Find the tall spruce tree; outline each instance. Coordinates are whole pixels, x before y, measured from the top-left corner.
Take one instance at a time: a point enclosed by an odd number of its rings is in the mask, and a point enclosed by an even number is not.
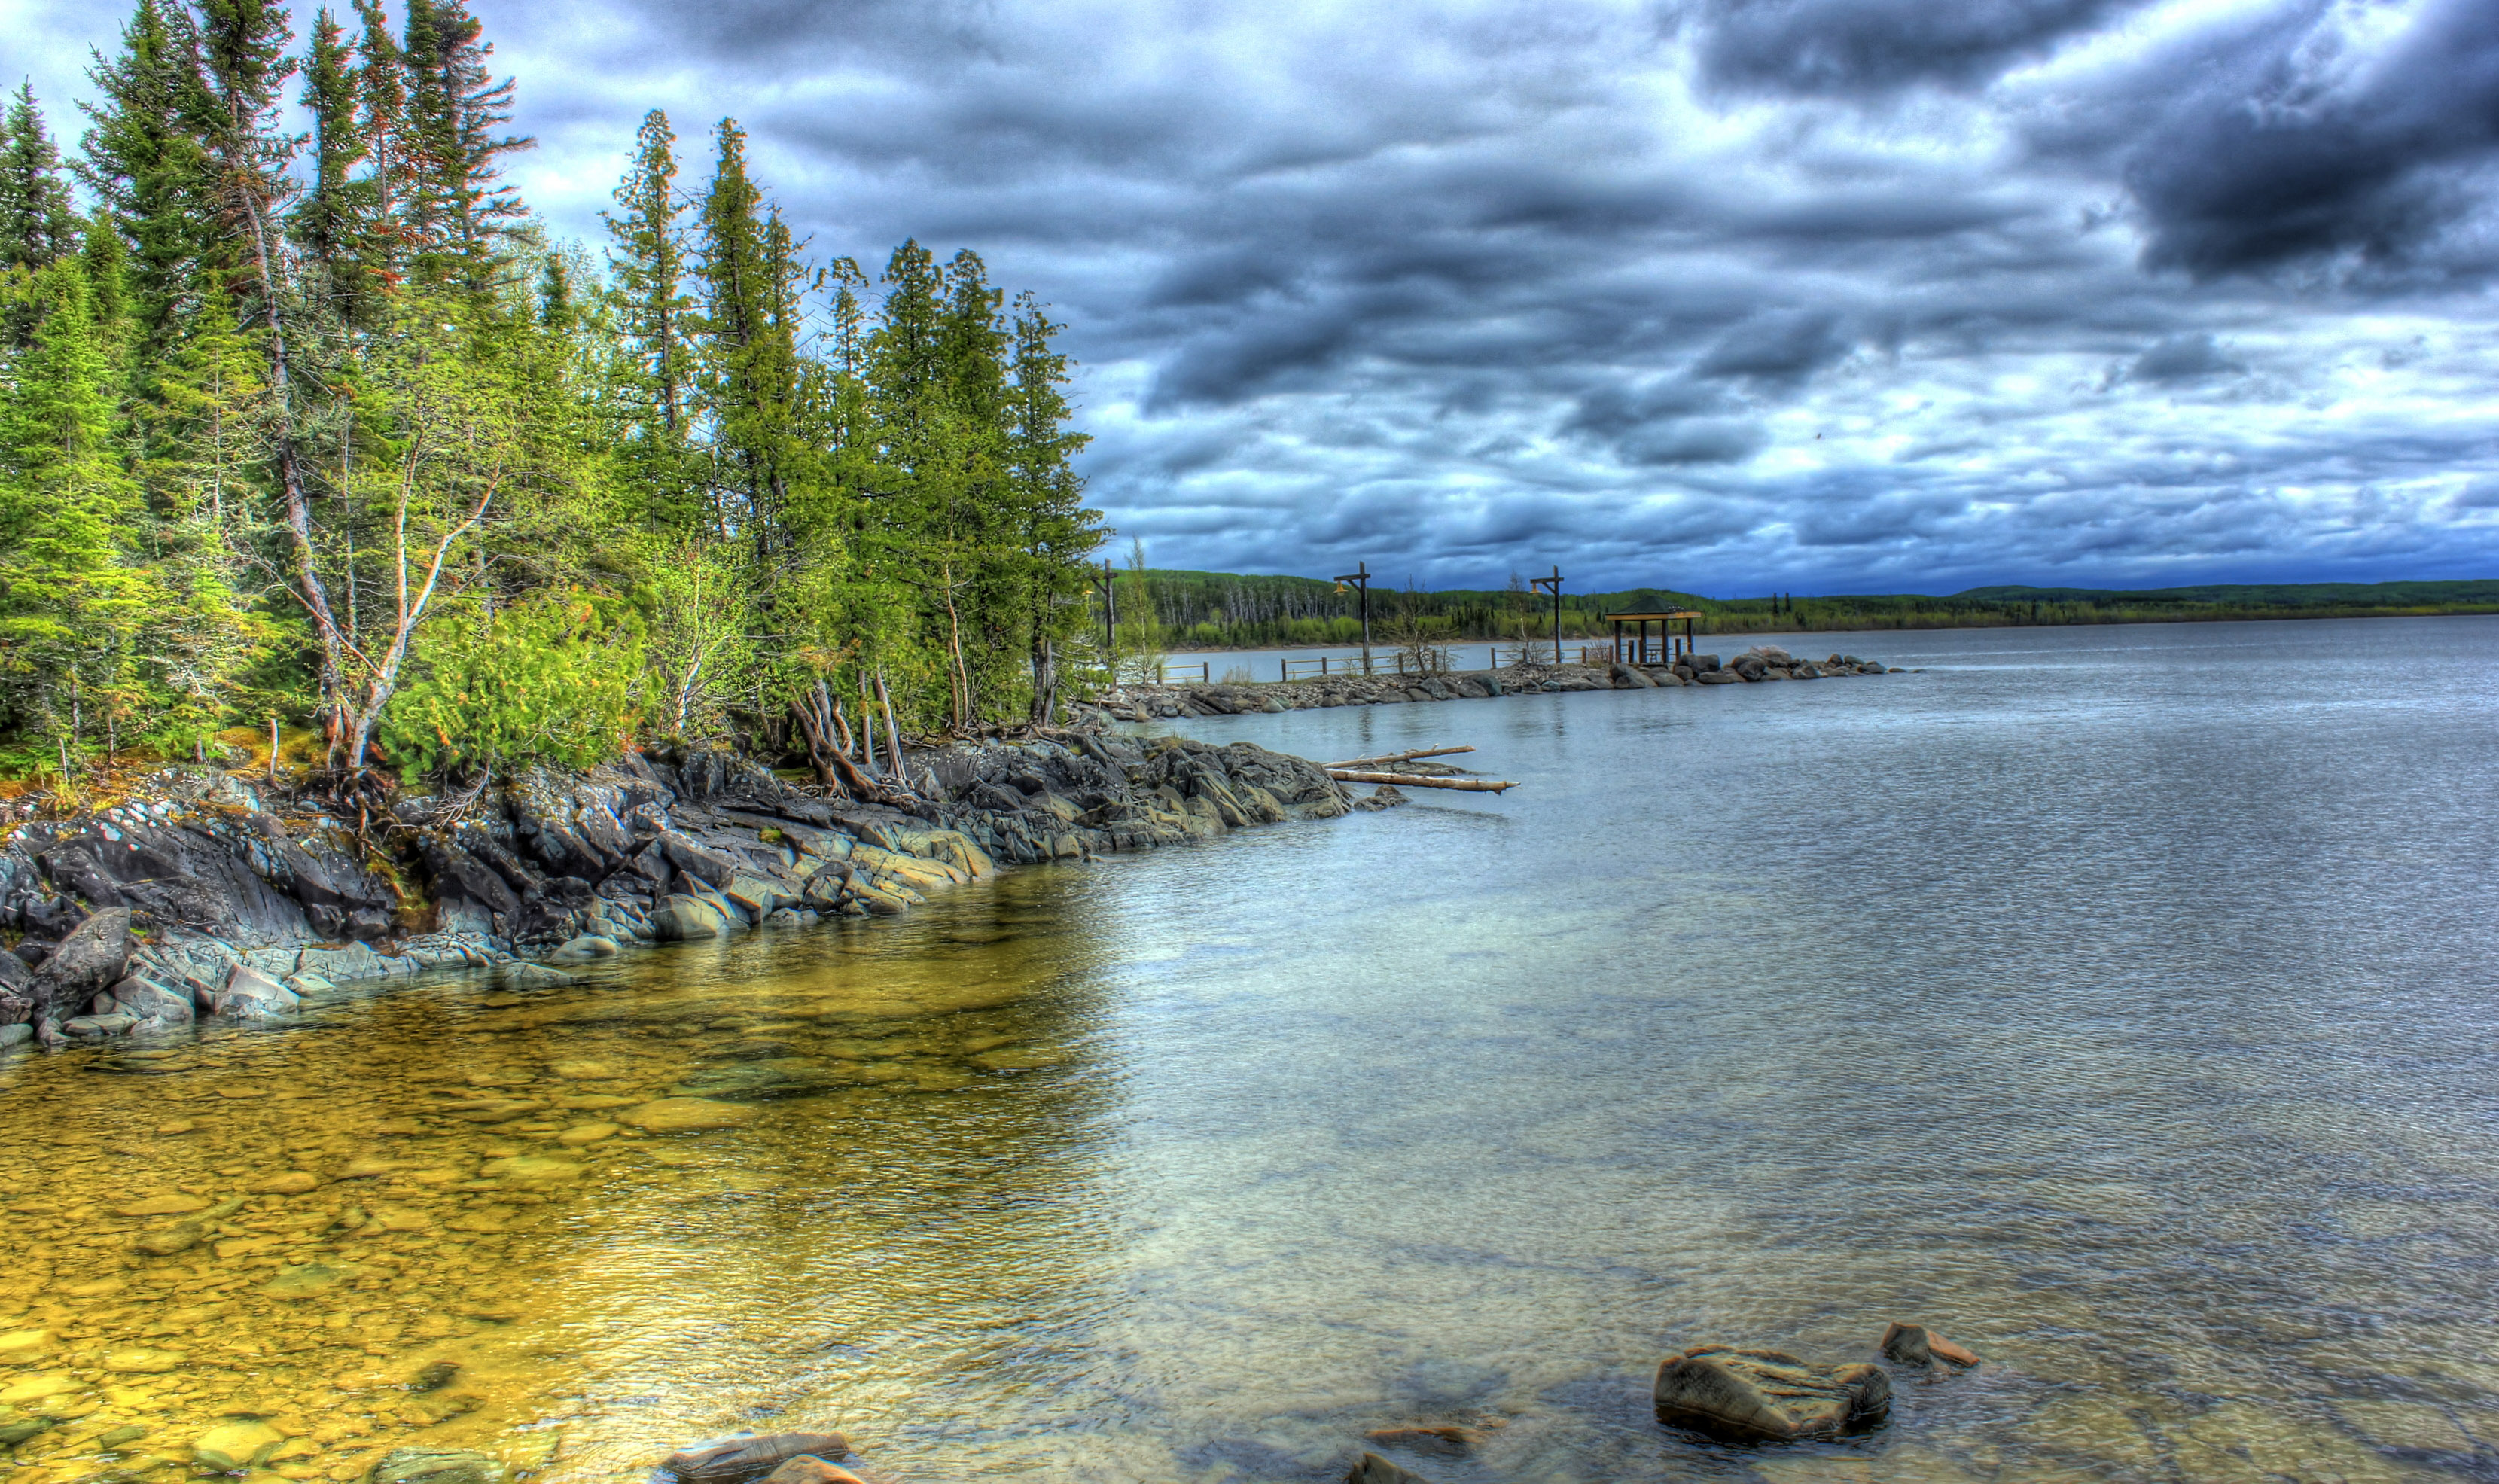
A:
[[[438,279],[456,279],[473,293],[490,288],[496,253],[512,225],[527,213],[514,189],[502,180],[502,158],[534,145],[534,139],[500,132],[511,121],[515,80],[494,80],[489,63],[493,48],[482,41],[482,22],[470,13],[464,0],[409,0],[399,58],[406,81],[406,122],[411,191],[406,210],[422,269]]]
[[[316,13],[303,71],[305,82],[301,103],[312,121],[312,167],[290,222],[295,241],[302,245],[308,296],[324,319],[338,327],[370,326],[375,318],[376,269],[373,263],[374,180],[357,174],[371,153],[354,53],[327,7]]]
[[[690,474],[691,420],[696,362],[690,330],[694,301],[685,290],[686,266],[673,133],[665,114],[655,109],[641,120],[633,165],[614,194],[622,212],[603,215],[611,235],[608,261],[624,358],[620,375],[623,449],[630,478],[645,492],[646,520],[653,528],[682,534],[698,527],[703,505]]]
[[[91,122],[84,136],[80,173],[130,247],[128,278],[135,336],[131,363],[145,396],[145,382],[182,334],[203,243],[210,233],[215,187],[204,137],[208,96],[194,26],[187,11],[156,0],[142,0],[122,31],[122,50],[111,61],[100,58],[88,73],[100,98],[85,107]]]
[[[1086,615],[1079,599],[1090,576],[1085,560],[1103,538],[1100,515],[1083,506],[1083,481],[1071,462],[1090,438],[1069,427],[1073,412],[1061,389],[1070,381],[1068,358],[1053,344],[1063,327],[1052,322],[1037,298],[1028,291],[1017,297],[1013,321],[1012,381],[1008,391],[1008,498],[1020,548],[1021,610],[1015,616],[1024,629],[1032,678],[1031,720],[1052,722],[1061,682],[1056,644],[1083,625]]]
[[[29,81],[12,96],[4,115],[0,115],[0,268],[40,269],[78,249],[79,230],[66,173]]]
[[[412,163],[407,125],[407,81],[406,62],[381,0],[355,0],[355,11],[360,24],[355,80],[358,104],[358,126],[372,161],[370,176],[372,219],[376,235],[393,247],[404,238],[403,220],[410,191]],[[388,254],[379,266],[386,283],[395,281],[400,264]]]
[[[703,388],[710,421],[710,483],[719,529],[746,536],[760,561],[770,564],[785,538],[784,523],[794,483],[804,476],[800,430],[800,370],[796,344],[797,299],[803,286],[790,235],[747,172],[744,131],[726,118],[717,129],[718,154],[714,179],[700,209],[700,242],[697,270],[702,293],[704,341]]]
[[[0,406],[0,681],[7,685],[11,724],[22,742],[51,743],[65,772],[99,736],[111,751],[139,703],[132,683],[133,644],[149,609],[144,584],[127,560],[137,524],[136,494],[113,444],[113,396],[83,265],[75,257],[60,257],[14,286],[15,297],[35,311],[30,342],[14,364]]]

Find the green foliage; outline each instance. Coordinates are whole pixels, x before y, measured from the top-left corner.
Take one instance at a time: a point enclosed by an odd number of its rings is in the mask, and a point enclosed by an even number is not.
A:
[[[541,595],[501,610],[435,625],[419,643],[413,676],[398,696],[381,728],[381,747],[406,779],[452,772],[509,772],[538,763],[580,769],[619,757],[636,739],[644,640],[638,625],[581,595]]]

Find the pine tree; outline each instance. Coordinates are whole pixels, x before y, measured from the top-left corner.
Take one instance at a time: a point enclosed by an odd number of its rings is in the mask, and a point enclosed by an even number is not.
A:
[[[370,177],[372,222],[380,250],[375,267],[386,284],[396,284],[402,268],[395,250],[406,236],[403,218],[410,193],[412,162],[408,137],[406,66],[381,0],[354,0],[361,30],[357,45],[358,63],[355,78],[358,105],[358,127],[372,161]]]
[[[786,542],[784,525],[794,483],[804,477],[804,451],[799,443],[800,370],[795,338],[799,296],[805,283],[789,232],[747,174],[743,131],[730,118],[718,127],[719,152],[715,177],[701,207],[701,243],[697,270],[702,292],[705,354],[703,387],[711,424],[710,477],[721,531],[742,532],[767,565]]]
[[[312,120],[313,158],[309,181],[291,217],[292,234],[304,249],[311,298],[329,323],[341,327],[369,327],[373,321],[377,273],[369,260],[373,247],[375,181],[355,174],[371,153],[353,53],[329,9],[317,12],[303,68],[305,86],[301,101]]]
[[[80,176],[101,201],[131,249],[128,274],[134,334],[131,363],[143,386],[150,369],[168,354],[181,331],[191,281],[211,227],[214,190],[203,134],[208,92],[201,71],[196,32],[185,10],[167,11],[159,0],[143,0],[122,32],[122,52],[111,62],[100,60],[88,73],[101,100],[86,107],[91,123],[84,137]]]
[[[113,409],[108,364],[98,345],[90,289],[80,260],[63,256],[20,283],[16,294],[36,312],[29,346],[16,360],[0,411],[0,655],[12,726],[21,740],[50,743],[66,772],[95,736],[114,747],[136,703],[132,679],[132,643],[149,609],[143,584],[125,564],[126,544],[135,525],[135,489],[121,469],[112,442]]]
[[[67,178],[55,146],[28,81],[12,96],[4,117],[0,117],[0,268],[41,269],[77,249],[79,234]]]
[[[695,530],[701,518],[700,499],[689,476],[690,404],[695,359],[688,333],[693,301],[685,291],[684,246],[675,185],[674,135],[664,113],[654,110],[640,123],[633,164],[614,194],[623,214],[604,214],[612,239],[608,258],[626,364],[622,378],[624,454],[633,482],[646,493],[646,522],[655,529],[681,532]]]
[[[489,288],[495,256],[511,224],[527,214],[514,190],[501,181],[501,158],[533,145],[534,139],[499,133],[511,120],[514,80],[494,81],[488,63],[493,48],[481,42],[482,22],[469,13],[465,0],[410,0],[400,52],[406,79],[406,127],[412,186],[407,208],[410,230],[425,273],[442,281],[455,278],[473,293]]]
[[[1070,462],[1090,439],[1069,428],[1073,413],[1060,389],[1069,381],[1069,361],[1052,342],[1063,327],[1051,322],[1036,297],[1028,292],[1018,296],[1013,323],[1012,383],[1008,393],[1008,493],[1021,544],[1022,595],[1019,617],[1026,631],[1033,686],[1031,719],[1052,722],[1059,682],[1055,644],[1085,622],[1080,597],[1090,577],[1086,559],[1102,539],[1100,514],[1083,507],[1083,482]]]

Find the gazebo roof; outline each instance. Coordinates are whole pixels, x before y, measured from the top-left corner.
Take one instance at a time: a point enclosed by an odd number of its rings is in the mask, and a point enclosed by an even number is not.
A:
[[[1601,619],[1613,622],[1663,621],[1697,619],[1704,616],[1699,610],[1671,610],[1604,613],[1599,615]]]

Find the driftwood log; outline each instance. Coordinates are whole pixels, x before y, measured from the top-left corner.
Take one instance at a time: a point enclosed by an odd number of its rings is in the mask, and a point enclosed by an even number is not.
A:
[[[1470,753],[1476,750],[1471,746],[1450,746],[1422,749],[1384,756],[1358,758],[1346,761],[1323,764],[1323,767],[1337,769],[1357,769],[1456,754]]]
[[[1436,777],[1409,774],[1358,770],[1330,767],[1325,770],[1330,778],[1341,782],[1389,785],[1401,788],[1421,788],[1500,792],[1517,785],[1513,782],[1468,778]]]

